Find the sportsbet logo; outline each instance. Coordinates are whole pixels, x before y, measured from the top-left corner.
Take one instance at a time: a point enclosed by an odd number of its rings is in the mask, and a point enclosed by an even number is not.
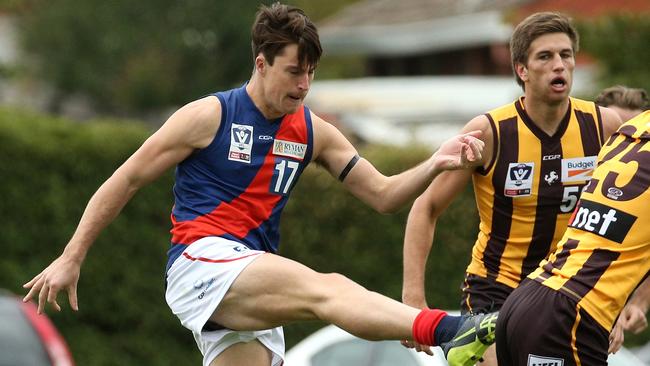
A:
[[[580,182],[589,180],[596,166],[597,156],[590,156],[588,157],[566,159],[562,159],[562,182]]]
[[[569,226],[576,229],[587,231],[615,242],[622,243],[631,227],[637,219],[636,217],[627,213],[599,203],[586,200],[581,200],[573,215],[570,220]]]

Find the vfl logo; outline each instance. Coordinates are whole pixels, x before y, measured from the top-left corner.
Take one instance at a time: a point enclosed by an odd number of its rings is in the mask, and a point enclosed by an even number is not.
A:
[[[560,358],[556,358],[540,356],[529,354],[528,357],[528,361],[527,366],[564,366],[564,360]]]
[[[550,173],[545,175],[544,180],[550,185],[559,179],[559,177],[555,171],[551,171]]]
[[[228,160],[250,163],[251,161],[253,126],[243,125],[233,123],[231,127],[231,142],[229,151]]]
[[[510,167],[509,176],[511,180],[515,181],[515,185],[522,185],[524,180],[527,180],[532,174],[532,166],[524,164],[518,164],[514,169]]]
[[[637,217],[621,211],[599,203],[586,200],[581,200],[573,214],[569,222],[569,226],[576,229],[587,231],[607,239],[618,243],[622,243],[634,222],[636,221]]]
[[[240,149],[240,150],[244,150],[248,144],[250,144],[251,137],[252,133],[252,127],[249,132],[248,126],[237,126],[233,125],[233,131],[232,129],[233,136],[233,140],[235,143],[236,147]]]
[[[534,163],[529,162],[527,163],[510,163],[509,165],[504,188],[504,195],[510,197],[525,196],[529,196],[532,190],[534,171]]]

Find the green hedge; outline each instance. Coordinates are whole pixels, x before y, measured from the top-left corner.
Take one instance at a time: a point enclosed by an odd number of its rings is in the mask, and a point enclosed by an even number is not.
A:
[[[0,154],[4,162],[0,166],[0,190],[4,195],[1,212],[3,256],[0,256],[0,286],[18,294],[25,294],[21,286],[59,254],[74,230],[87,201],[100,184],[145,140],[150,131],[142,125],[130,122],[100,121],[84,124],[16,111],[0,110]],[[169,239],[172,175],[168,174],[155,184],[143,189],[125,209],[123,213],[100,237],[91,251],[83,268],[78,288],[80,311],[74,314],[66,305],[62,313],[48,312],[68,341],[78,365],[171,365],[200,364],[200,357],[190,333],[184,329],[167,308],[164,300],[163,276]]]
[[[4,255],[0,257],[0,286],[18,294],[25,294],[21,286],[60,253],[75,228],[89,198],[97,188],[151,133],[151,128],[132,121],[98,121],[82,124],[20,111],[0,109],[0,178],[0,190],[3,194],[0,222],[3,234],[0,243]],[[115,222],[106,229],[90,252],[82,271],[79,287],[80,312],[74,314],[66,305],[62,313],[48,312],[67,340],[79,365],[199,365],[201,358],[191,335],[170,312],[164,300],[163,274],[169,240],[172,176],[171,172],[138,193]],[[402,268],[402,238],[408,207],[393,215],[380,215],[360,203],[320,168],[309,167],[297,186],[283,216],[281,254],[299,261],[319,271],[342,273],[370,289],[400,300]],[[437,237],[427,273],[429,304],[448,309],[458,309],[459,289],[477,228],[477,217],[471,190],[469,186],[439,221]],[[361,153],[386,174],[396,173],[424,159],[429,154],[423,149],[400,149],[374,146],[363,149]],[[323,324],[319,322],[288,325],[285,330],[288,348]]]

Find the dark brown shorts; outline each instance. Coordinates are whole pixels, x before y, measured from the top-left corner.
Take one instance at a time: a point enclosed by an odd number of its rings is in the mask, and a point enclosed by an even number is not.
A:
[[[461,288],[462,296],[460,307],[462,314],[469,313],[487,313],[499,310],[507,298],[514,289],[506,285],[497,282],[491,278],[486,278],[467,273],[463,284]]]
[[[532,280],[525,280],[509,297],[501,309],[497,323],[496,334],[497,356],[499,366],[573,366],[578,365],[607,366],[608,337],[609,333],[578,305],[574,299]]]

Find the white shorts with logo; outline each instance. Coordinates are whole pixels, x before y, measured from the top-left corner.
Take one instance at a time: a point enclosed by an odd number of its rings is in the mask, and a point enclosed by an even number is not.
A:
[[[166,300],[173,313],[179,318],[183,326],[191,330],[203,355],[203,365],[206,366],[228,347],[238,342],[248,342],[256,339],[273,353],[272,366],[282,365],[285,345],[282,327],[259,331],[235,331],[227,329],[206,332],[203,327],[219,304],[234,281],[245,267],[265,252],[250,249],[240,243],[218,237],[205,237],[191,244],[185,250],[174,262],[167,273],[167,281]]]

